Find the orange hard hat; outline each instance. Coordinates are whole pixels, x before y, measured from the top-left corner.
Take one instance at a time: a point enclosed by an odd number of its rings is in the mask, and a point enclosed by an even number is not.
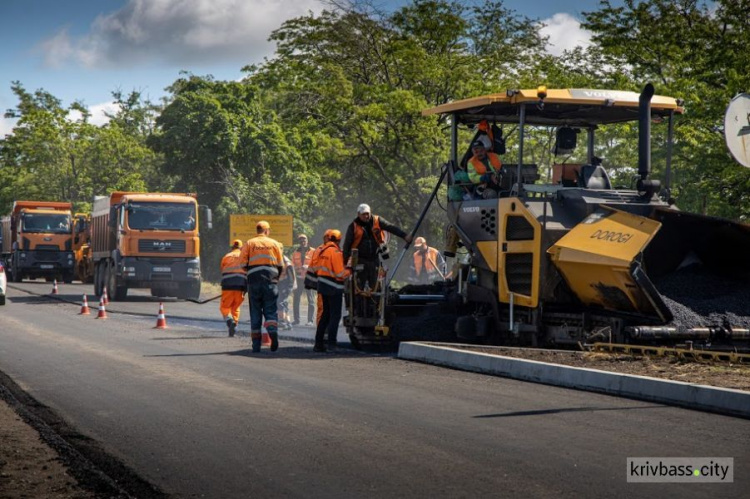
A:
[[[329,231],[327,231],[329,238],[330,241],[337,242],[341,240],[342,235],[340,231],[335,229],[329,229]]]
[[[427,244],[425,238],[423,237],[417,237],[414,241],[414,243],[415,247],[419,247],[424,246]]]
[[[241,248],[243,245],[243,241],[239,239],[235,239],[232,244],[232,248]]]

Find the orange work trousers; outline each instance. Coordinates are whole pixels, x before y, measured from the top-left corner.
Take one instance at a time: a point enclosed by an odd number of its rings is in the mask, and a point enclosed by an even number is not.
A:
[[[244,300],[244,292],[239,290],[222,290],[220,306],[220,311],[224,320],[228,319],[231,315],[235,323],[239,324],[240,310],[241,306]]]

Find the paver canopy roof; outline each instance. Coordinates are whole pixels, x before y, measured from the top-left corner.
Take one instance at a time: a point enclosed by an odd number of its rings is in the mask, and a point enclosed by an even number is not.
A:
[[[531,125],[572,126],[586,127],[592,125],[633,121],[638,119],[639,93],[627,91],[592,89],[546,89],[546,96],[541,107],[537,89],[525,90],[515,90],[452,102],[435,107],[423,110],[421,115],[426,116],[441,114],[456,114],[460,123],[472,125],[484,119],[491,122],[504,123],[519,123],[520,104],[526,103],[526,123]],[[678,115],[685,111],[673,97],[654,95],[651,101],[651,115],[666,117],[673,111]]]

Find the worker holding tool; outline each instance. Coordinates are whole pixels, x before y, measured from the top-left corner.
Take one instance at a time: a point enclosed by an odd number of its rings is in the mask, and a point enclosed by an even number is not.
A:
[[[476,189],[475,196],[488,198],[490,193],[497,198],[497,193],[500,189],[502,164],[498,155],[493,152],[488,152],[485,143],[479,139],[472,143],[472,150],[473,156],[469,160],[467,164],[467,170],[468,176],[471,182],[476,185]]]
[[[409,280],[414,283],[425,284],[431,283],[438,279],[444,279],[445,261],[437,248],[428,247],[425,237],[417,237],[414,242],[414,247],[413,262],[411,268],[411,274]]]
[[[232,244],[230,252],[224,255],[221,261],[221,272],[222,276],[221,285],[222,289],[220,307],[220,311],[227,324],[229,335],[231,337],[235,336],[236,328],[239,322],[240,310],[247,288],[247,280],[244,267],[240,257],[241,249],[243,244],[241,240],[234,240]]]
[[[298,239],[299,245],[296,250],[292,253],[292,261],[298,284],[293,295],[293,313],[294,319],[292,324],[297,326],[300,322],[300,308],[301,296],[305,293],[307,301],[307,325],[312,325],[315,311],[314,299],[315,293],[313,289],[307,289],[301,285],[309,268],[314,251],[308,244],[308,237],[304,234],[299,234]]]
[[[254,353],[260,352],[262,335],[262,328],[264,319],[271,342],[270,350],[275,352],[278,348],[278,318],[277,314],[278,282],[283,270],[283,258],[281,245],[270,237],[270,224],[265,221],[259,221],[256,226],[257,235],[246,242],[242,249],[240,258],[247,271],[247,275],[251,322],[251,333],[252,349]]]
[[[341,232],[335,229],[329,231],[328,241],[323,247],[316,259],[318,281],[317,286],[319,296],[322,296],[322,311],[321,318],[317,326],[313,351],[318,352],[335,351],[337,344],[337,332],[342,313],[342,301],[344,289],[344,281],[350,274],[350,270],[346,268],[343,254],[339,246],[341,239]],[[324,343],[324,335],[327,339],[327,347]]]
[[[407,234],[400,228],[390,223],[381,217],[371,214],[370,206],[366,204],[360,204],[357,210],[357,217],[348,227],[343,247],[343,257],[345,262],[349,261],[353,249],[358,249],[358,263],[363,265],[363,270],[357,273],[358,287],[363,290],[367,283],[372,290],[375,286],[378,276],[379,256],[383,253],[385,241],[384,232],[392,233],[404,239],[407,243],[411,243],[413,237]]]

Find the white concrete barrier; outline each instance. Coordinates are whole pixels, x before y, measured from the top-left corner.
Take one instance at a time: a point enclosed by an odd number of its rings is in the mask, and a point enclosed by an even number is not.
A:
[[[440,344],[416,342],[402,342],[399,347],[398,358],[412,360],[469,371],[501,376],[514,379],[656,402],[746,418],[750,418],[750,392],[619,373],[555,364],[468,351]]]

